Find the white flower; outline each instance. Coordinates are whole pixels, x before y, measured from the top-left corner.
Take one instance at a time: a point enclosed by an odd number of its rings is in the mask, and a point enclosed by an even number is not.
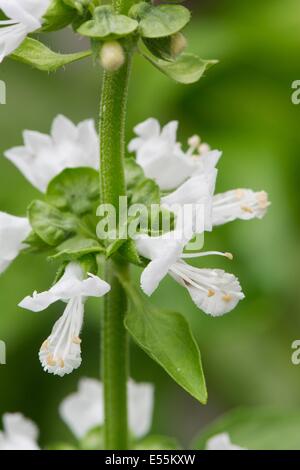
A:
[[[36,425],[30,420],[26,418],[20,413],[6,413],[3,417],[3,426],[4,430],[0,432],[0,450],[39,450],[39,447],[37,443],[38,435],[38,429]]]
[[[22,248],[26,247],[23,242],[29,234],[31,230],[30,224],[26,218],[18,217],[11,215],[6,213],[0,212],[0,273],[2,273],[8,266],[18,255]]]
[[[190,177],[213,169],[221,156],[221,152],[217,151],[212,151],[207,147],[201,147],[199,138],[196,136],[190,140],[190,148],[186,153],[182,151],[181,144],[177,143],[176,138],[178,123],[177,121],[173,121],[168,124],[161,130],[159,122],[151,118],[136,126],[134,130],[138,137],[132,140],[129,144],[128,148],[130,152],[136,152],[137,163],[143,168],[146,176],[155,180],[162,190],[171,190],[176,188]],[[195,155],[194,150],[200,152]]]
[[[103,424],[104,420],[104,409],[103,405],[104,399],[104,392],[102,383],[95,379],[83,378],[79,382],[78,387],[78,391],[70,395],[64,399],[59,408],[60,416],[79,440],[83,437],[92,429]]]
[[[211,255],[220,255],[232,259],[231,253],[211,252],[204,252],[189,254],[183,252],[188,240],[184,236],[181,240],[176,232],[172,232],[158,237],[151,237],[147,235],[141,235],[137,236],[135,241],[137,249],[140,255],[151,260],[143,272],[141,278],[141,288],[149,296],[155,291],[159,284],[167,274],[171,275],[178,283],[186,288],[195,304],[206,313],[215,316],[220,316],[234,309],[240,300],[244,298],[238,279],[233,275],[218,269],[202,269],[191,266],[184,261],[185,258],[201,257]]]
[[[39,357],[44,370],[55,375],[63,376],[70,373],[75,369],[79,367],[81,363],[81,345],[80,334],[83,322],[84,310],[84,305],[86,297],[100,297],[106,294],[110,289],[109,284],[102,280],[97,276],[90,274],[88,278],[84,279],[84,273],[79,263],[71,262],[67,266],[64,274],[58,282],[48,291],[39,294],[35,292],[32,297],[28,296],[20,302],[19,306],[32,311],[37,312],[44,310],[53,303],[59,300],[67,301],[67,306],[63,314],[56,322],[49,337],[43,344],[40,350]]]
[[[24,40],[28,34],[40,28],[42,24],[42,17],[46,12],[50,4],[51,0],[0,0],[0,8],[9,19],[0,21],[0,63],[4,58],[4,57],[12,53]]]
[[[104,425],[104,392],[102,383],[95,379],[84,378],[79,381],[78,391],[68,397],[62,402],[59,410],[62,418],[69,427],[75,436],[79,439],[83,438],[89,431],[96,427]],[[129,428],[135,437],[141,437],[149,432],[151,425],[153,409],[153,400],[154,390],[152,384],[142,383],[136,383],[132,380],[128,381],[128,404]]]
[[[261,219],[265,214],[270,204],[267,193],[263,191],[255,192],[250,189],[236,189],[238,190],[233,190],[220,194],[215,195],[213,199],[213,207],[212,211],[213,225],[215,226],[227,223],[236,219],[249,220],[255,218]]]
[[[189,206],[192,208],[193,226],[195,233],[199,233],[212,230],[212,217],[213,197],[217,173],[215,169],[208,172],[190,178],[180,186],[173,192],[161,198],[161,205],[174,213],[178,217],[184,217],[184,211],[188,210]],[[197,220],[197,216],[202,218]],[[198,209],[202,209],[202,211],[198,211]]]
[[[24,146],[15,147],[6,151],[5,155],[11,162],[15,164],[32,185],[41,191],[45,192],[50,181],[57,175],[66,168],[83,167],[90,167],[98,169],[99,165],[98,139],[93,120],[88,120],[81,122],[76,126],[69,119],[59,114],[52,123],[51,136],[33,131],[24,131],[23,135],[24,141]]]
[[[228,433],[222,433],[212,437],[207,441],[206,446],[206,450],[247,450],[244,448],[240,447],[236,445],[231,442],[230,437]]]
[[[194,178],[205,177],[211,181],[211,196],[213,196],[215,184],[212,175],[216,176],[216,166],[222,154],[219,150],[211,150],[209,145],[201,142],[200,136],[194,135],[188,141],[189,147],[187,152],[183,152],[181,144],[177,143],[176,137],[178,122],[172,121],[161,130],[159,122],[154,119],[149,119],[135,127],[135,131],[138,136],[129,143],[129,151],[136,152],[137,163],[143,168],[146,176],[155,180],[159,185],[161,189],[167,191],[176,190],[162,198],[162,203],[168,206],[171,203],[185,204],[189,201],[197,204],[197,191],[200,195],[204,183]],[[238,189],[215,195],[210,205],[206,205],[206,230],[211,230],[208,223],[212,209],[212,225],[217,226],[238,219],[249,220],[255,218],[263,218],[269,205],[267,193],[263,192],[255,192],[249,189]]]

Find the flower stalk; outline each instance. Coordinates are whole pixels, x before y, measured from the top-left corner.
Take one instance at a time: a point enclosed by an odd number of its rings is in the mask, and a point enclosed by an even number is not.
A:
[[[124,325],[124,318],[127,306],[126,295],[116,275],[119,270],[128,270],[127,264],[121,265],[114,261],[108,261],[105,270],[105,279],[111,284],[111,291],[105,300],[102,328],[102,377],[104,385],[105,433],[105,448],[111,450],[123,450],[128,448],[127,396],[128,364],[128,352],[127,335]],[[131,66],[131,51],[126,50],[125,64],[114,72],[104,71],[100,111],[100,158],[101,162],[100,183],[101,204],[111,204],[115,207],[118,215],[119,203],[119,196],[126,196],[126,188],[124,168],[125,144],[125,128],[129,77]],[[118,0],[112,3],[117,12],[127,12],[132,2],[127,0]]]

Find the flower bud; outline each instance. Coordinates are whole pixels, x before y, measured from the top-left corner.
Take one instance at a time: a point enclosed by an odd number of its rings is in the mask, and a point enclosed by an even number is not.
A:
[[[171,53],[172,57],[176,58],[178,56],[186,49],[187,45],[187,40],[183,34],[181,33],[175,33],[171,38],[171,46],[170,44]]]
[[[125,62],[125,53],[123,48],[118,41],[110,41],[104,43],[100,52],[100,62],[105,71],[112,72],[119,70],[124,64]]]

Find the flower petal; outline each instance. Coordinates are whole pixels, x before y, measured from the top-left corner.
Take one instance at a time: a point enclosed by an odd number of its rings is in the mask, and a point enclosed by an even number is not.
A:
[[[213,226],[221,225],[237,219],[248,220],[255,218],[261,219],[266,213],[267,209],[270,205],[267,193],[263,191],[257,192],[250,189],[237,189],[222,193],[214,196],[213,201],[213,208],[212,212],[213,216]]]
[[[200,269],[189,265],[182,261],[173,266],[170,273],[175,280],[187,288],[190,294],[192,299],[197,306],[206,313],[213,316],[220,316],[233,310],[241,300],[245,297],[238,280],[235,276],[218,269]]]
[[[19,47],[26,37],[28,30],[24,25],[20,24],[16,24],[11,26],[1,27],[1,21],[0,24],[0,64],[6,56],[10,55],[13,51]]]
[[[138,438],[142,437],[147,434],[150,430],[152,422],[154,399],[154,388],[152,384],[146,383],[136,383],[132,380],[129,380],[128,385],[128,403],[129,423],[129,427],[134,436]]]
[[[92,120],[83,121],[76,126],[68,119],[64,116],[60,115],[54,119],[52,126],[51,136],[32,131],[25,131],[23,135],[25,146],[12,148],[5,152],[5,156],[16,165],[33,186],[37,187],[40,191],[45,192],[49,183],[52,179],[66,168],[89,167],[97,169],[99,168],[98,148],[99,146],[94,124]],[[1,43],[1,27],[0,29],[0,45]]]
[[[79,381],[78,391],[68,396],[61,404],[59,408],[59,412],[62,419],[68,426],[75,436],[79,439],[83,438],[89,431],[98,426],[103,425],[104,419],[104,406],[103,387],[102,383],[94,379],[84,378]]]
[[[30,420],[26,418],[20,413],[6,413],[3,417],[4,432],[0,433],[0,450],[40,450],[37,443],[38,435],[38,429],[36,425]]]
[[[25,247],[23,243],[24,239],[27,237],[31,230],[29,222],[27,218],[17,217],[6,213],[0,212],[0,272],[3,272],[10,263],[12,261],[17,257],[21,249]]]
[[[32,296],[28,296],[19,303],[20,307],[36,312],[42,311],[43,310],[53,303],[59,300],[66,300],[78,297],[101,297],[107,293],[110,289],[110,285],[98,277],[90,273],[88,279],[84,279],[84,273],[79,263],[75,262],[70,262],[67,266],[63,275],[57,283],[47,291],[40,293],[34,292]]]
[[[230,437],[228,433],[221,433],[219,434],[214,436],[209,439],[206,444],[206,450],[246,450],[246,449],[233,444],[232,443],[230,439]]]
[[[82,297],[77,297],[70,300],[62,316],[57,321],[54,326],[50,335],[41,347],[39,354],[40,361],[44,370],[48,372],[62,377],[76,369],[81,365],[81,345],[80,334],[83,322],[84,304]]]
[[[204,217],[204,223],[197,223],[197,220],[194,221],[195,231],[196,233],[196,227],[199,227],[203,225],[204,229],[210,231],[212,228],[212,198],[215,186],[217,171],[213,170],[209,173],[196,176],[190,178],[180,186],[173,192],[161,199],[163,206],[167,207],[170,211],[177,213],[179,209],[184,210],[186,205],[195,205],[194,217],[201,215],[198,210],[202,205],[202,214]]]
[[[171,266],[179,259],[183,249],[183,245],[181,240],[167,240],[162,237],[150,237],[146,235],[138,236],[135,241],[137,249],[140,255],[151,260],[150,262],[144,270],[141,276],[141,289],[149,296],[156,290],[159,284],[168,273]]]

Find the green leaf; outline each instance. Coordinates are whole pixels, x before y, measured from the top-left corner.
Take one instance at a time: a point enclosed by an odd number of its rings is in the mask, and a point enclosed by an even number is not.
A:
[[[23,243],[28,246],[23,250],[23,252],[30,253],[36,253],[43,252],[49,250],[49,245],[43,240],[33,231],[31,231],[29,235],[27,237],[23,242]]]
[[[31,203],[28,209],[28,215],[31,226],[38,236],[46,243],[51,246],[55,246],[61,243],[68,237],[76,232],[78,225],[76,218],[71,214],[62,212],[43,201],[36,200]]]
[[[138,266],[143,266],[143,264],[140,258],[135,245],[134,241],[129,239],[120,247],[118,252],[122,258],[133,264],[137,265]]]
[[[138,184],[135,188],[131,200],[131,204],[142,204],[149,207],[153,204],[160,204],[160,189],[156,182],[151,179],[146,178]]]
[[[46,32],[55,31],[61,29],[70,24],[74,19],[76,14],[75,10],[66,5],[62,0],[52,0],[48,9],[46,13],[43,17],[42,31],[48,31]]]
[[[205,449],[206,443],[209,438],[217,434],[225,432],[229,434],[231,440],[234,444],[250,450],[300,450],[300,443],[299,439],[300,431],[300,410],[259,408],[242,408],[233,411],[223,416],[201,433],[199,437],[195,439],[192,449]]]
[[[188,324],[184,317],[180,313],[160,311],[149,303],[136,287],[123,278],[120,278],[121,283],[128,294],[132,304],[132,306],[126,316],[125,321],[125,326],[133,338],[142,349],[154,360],[184,389],[200,402],[205,404],[207,400],[207,393],[199,349]]]
[[[176,60],[172,62],[163,60],[155,57],[151,54],[147,53],[144,53],[144,56],[158,69],[170,78],[180,83],[185,84],[191,84],[197,82],[204,74],[209,68],[218,63],[218,61],[214,60],[204,60],[200,58],[196,55],[188,53],[184,53],[179,56]]]
[[[94,210],[95,202],[98,202],[99,198],[99,176],[97,171],[91,168],[68,168],[64,170],[51,181],[48,186],[46,196],[47,201],[61,210],[66,210],[74,213],[78,215],[82,215],[89,212],[95,212]]]
[[[113,7],[110,5],[104,5],[95,9],[93,19],[84,23],[78,28],[77,32],[87,37],[102,39],[124,37],[134,32],[138,26],[138,22],[124,15],[116,14]]]
[[[181,448],[175,439],[165,436],[164,436],[151,435],[137,442],[134,447],[134,450],[177,450],[181,449]]]
[[[139,29],[141,36],[147,38],[159,38],[169,36],[183,29],[190,20],[191,16],[190,11],[185,7],[178,5],[162,5],[154,6],[146,2],[142,2],[131,7],[130,14],[131,16],[140,20]]]
[[[82,15],[84,13],[84,9],[90,2],[90,0],[63,0],[64,3],[72,8],[76,9],[78,12],[78,13]]]
[[[76,235],[56,247],[57,253],[48,258],[51,260],[59,260],[63,261],[65,260],[69,261],[77,259],[88,254],[95,254],[102,253],[106,250],[94,239],[85,238],[80,235]]]
[[[131,194],[132,196],[132,191],[134,190],[135,186],[145,179],[145,175],[143,170],[142,168],[136,161],[133,157],[129,157],[125,158],[125,176],[127,188],[127,193]]]
[[[176,58],[172,52],[172,38],[175,36],[168,36],[170,37],[160,38],[150,38],[152,39],[145,38],[144,37],[143,42],[149,51],[156,57],[163,60],[168,61],[174,61]]]
[[[15,60],[32,66],[42,71],[52,72],[68,64],[87,57],[91,55],[91,51],[87,51],[69,54],[60,54],[53,51],[37,40],[30,38],[26,38],[20,46],[9,57]]]

